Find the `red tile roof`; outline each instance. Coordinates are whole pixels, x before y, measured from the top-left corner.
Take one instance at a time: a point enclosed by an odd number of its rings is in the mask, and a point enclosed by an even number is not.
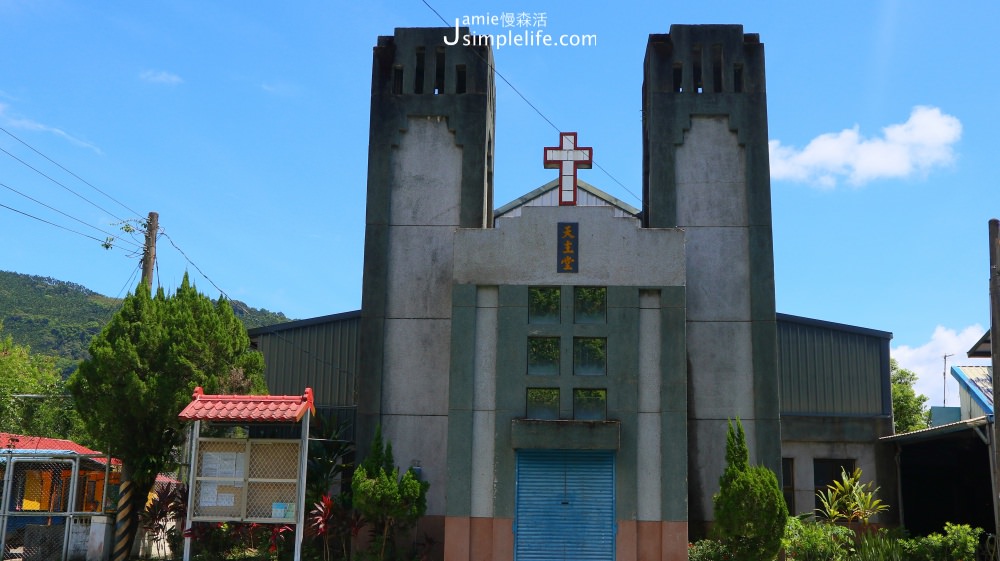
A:
[[[0,451],[12,450],[21,451],[31,451],[42,450],[50,452],[55,451],[64,451],[70,453],[90,455],[88,454],[98,455],[103,453],[88,448],[70,440],[33,436],[29,436],[12,433],[0,432]]]
[[[263,396],[241,395],[205,395],[201,387],[197,387],[193,395],[193,400],[178,416],[183,419],[190,420],[256,422],[299,422],[307,410],[315,413],[312,388],[306,388],[302,396]]]
[[[32,453],[43,454],[66,454],[95,455],[92,460],[100,464],[106,464],[106,457],[103,452],[92,450],[71,440],[22,435],[21,434],[0,432],[0,453],[9,451],[18,454],[28,454]],[[119,466],[122,462],[116,458],[112,458],[112,466]]]

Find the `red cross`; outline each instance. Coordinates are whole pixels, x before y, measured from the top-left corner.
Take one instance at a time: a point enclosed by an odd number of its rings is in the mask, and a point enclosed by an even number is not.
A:
[[[560,206],[572,206],[577,204],[577,168],[590,169],[592,166],[592,147],[577,148],[577,133],[573,132],[566,133],[562,132],[560,136],[560,147],[544,147],[544,169],[560,169],[559,202]]]

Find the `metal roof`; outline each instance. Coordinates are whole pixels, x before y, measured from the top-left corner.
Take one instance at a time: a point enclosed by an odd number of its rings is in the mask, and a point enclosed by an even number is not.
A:
[[[0,432],[0,452],[11,451],[18,453],[61,454],[96,455],[103,455],[103,452],[92,450],[71,440],[34,436],[30,436],[12,433]]]
[[[967,391],[980,408],[987,414],[993,414],[994,409],[993,400],[993,389],[992,368],[988,366],[951,366],[951,375],[957,380],[962,388]]]
[[[816,327],[881,338],[891,340],[893,337],[893,333],[889,332],[845,324],[838,323],[782,313],[776,313],[776,320],[783,322],[796,323]]]
[[[555,179],[536,189],[502,206],[494,211],[494,219],[519,216],[521,208],[527,206],[558,206],[558,192],[559,180]],[[616,216],[636,217],[640,212],[640,210],[628,204],[581,180],[577,180],[577,185],[580,191],[577,206],[607,206],[614,207],[617,211]]]
[[[290,321],[271,325],[254,328],[247,331],[248,336],[252,338],[261,335],[278,333],[278,332],[312,326],[326,323],[330,323],[348,319],[360,318],[362,312],[358,310],[334,314],[299,320]]]
[[[982,416],[957,422],[884,437],[878,439],[885,442],[906,443],[927,440],[966,430],[969,430],[986,425],[992,421],[992,416]]]
[[[991,335],[990,330],[987,330],[985,334],[978,340],[972,348],[968,351],[967,356],[970,358],[991,358]]]

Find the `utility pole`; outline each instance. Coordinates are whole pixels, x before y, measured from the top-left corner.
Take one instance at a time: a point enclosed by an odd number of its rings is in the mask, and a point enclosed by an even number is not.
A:
[[[947,407],[947,358],[954,355],[952,354],[944,354],[943,359],[944,364],[942,373],[943,379],[943,406]]]
[[[993,396],[997,396],[997,376],[1000,372],[1000,220],[992,218],[989,222],[989,254],[990,264],[989,291],[990,301],[992,386]],[[995,524],[995,535],[1000,535],[1000,502],[998,502],[998,490],[1000,490],[1000,448],[997,444],[1000,433],[997,427],[995,406],[992,422],[992,458],[993,500]]]
[[[156,236],[158,229],[158,212],[149,212],[145,230],[145,242],[142,261],[142,281],[150,292],[152,288],[152,279],[156,253]]]
[[[111,561],[125,561],[129,558],[131,547],[137,533],[133,528],[138,523],[137,504],[142,504],[135,497],[136,491],[135,486],[131,480],[131,473],[123,470],[120,481],[112,548],[110,554]],[[153,273],[156,251],[156,240],[158,229],[158,212],[149,212],[147,221],[145,225],[145,240],[142,259],[142,282],[151,294]]]

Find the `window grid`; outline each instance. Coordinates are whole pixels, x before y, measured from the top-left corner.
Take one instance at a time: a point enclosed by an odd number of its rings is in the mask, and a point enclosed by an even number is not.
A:
[[[525,370],[526,377],[525,410],[527,418],[542,418],[592,420],[605,420],[607,416],[607,381],[598,381],[608,375],[608,323],[607,288],[590,286],[537,286],[528,288],[527,348]]]

